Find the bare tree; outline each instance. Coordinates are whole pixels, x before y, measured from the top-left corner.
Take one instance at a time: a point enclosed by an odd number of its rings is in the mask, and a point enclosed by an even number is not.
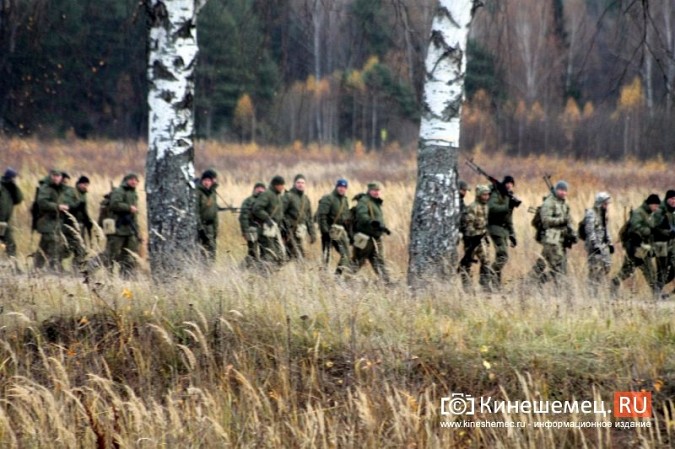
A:
[[[457,164],[459,148],[461,106],[463,99],[467,36],[476,3],[471,0],[441,0],[433,21],[425,67],[426,75],[423,98],[423,109],[418,150],[418,177],[412,212],[409,257],[408,284],[413,287],[421,286],[426,278],[450,273],[451,260],[456,259],[456,245],[459,234],[459,220],[460,214],[457,184]]]
[[[149,33],[148,42],[149,122],[148,151],[146,165],[146,184],[148,215],[149,255],[153,276],[179,272],[189,257],[193,256],[195,251],[197,222],[194,177],[194,119],[193,115],[194,77],[198,51],[196,30],[198,12],[208,0],[145,0]]]

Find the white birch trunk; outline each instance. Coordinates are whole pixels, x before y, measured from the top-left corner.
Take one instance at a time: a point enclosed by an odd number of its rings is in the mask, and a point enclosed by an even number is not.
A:
[[[194,157],[194,73],[198,53],[196,22],[198,12],[207,0],[145,0],[149,28],[148,81],[149,129],[146,168],[146,185],[148,216],[149,257],[153,276],[180,271],[188,260],[195,255],[197,232]]]
[[[418,178],[412,213],[409,255],[408,284],[413,287],[422,286],[430,277],[450,275],[452,262],[456,259],[460,212],[457,184],[457,166],[459,147],[461,106],[463,98],[467,39],[474,5],[472,0],[441,0],[433,21],[428,52],[425,63],[425,78],[418,156]]]

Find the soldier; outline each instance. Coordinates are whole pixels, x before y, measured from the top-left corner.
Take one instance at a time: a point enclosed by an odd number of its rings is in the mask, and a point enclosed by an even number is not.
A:
[[[660,207],[660,200],[657,194],[650,194],[642,205],[631,212],[627,227],[620,237],[625,250],[625,257],[620,271],[612,280],[611,286],[613,295],[617,293],[621,282],[631,276],[636,268],[640,268],[648,284],[656,296],[658,291],[653,264],[653,219],[652,214]]]
[[[367,193],[358,196],[358,202],[355,209],[353,265],[356,272],[368,261],[377,275],[387,284],[391,282],[384,258],[382,236],[384,234],[391,235],[390,231],[385,224],[382,209],[381,191],[382,187],[379,182],[372,182],[367,185]]]
[[[654,212],[653,216],[654,232],[654,243],[656,259],[657,273],[657,289],[662,292],[663,287],[675,278],[675,190],[667,190],[665,199],[660,206],[658,210]]]
[[[469,188],[468,184],[465,181],[461,180],[458,183],[458,189],[460,205],[460,220],[459,231],[463,236],[465,232],[465,223],[466,211],[467,207],[465,203],[465,197],[467,193]]]
[[[63,213],[69,210],[65,188],[62,184],[63,172],[54,168],[38,189],[37,202],[37,217],[36,229],[41,235],[38,251],[34,254],[34,264],[36,269],[41,269],[48,263],[51,270],[58,271],[62,269],[62,261],[68,254],[67,243],[62,233]]]
[[[215,261],[217,244],[218,226],[218,207],[216,195],[217,183],[217,174],[213,169],[208,169],[203,172],[196,190],[198,203],[199,219],[198,240],[206,258],[207,262],[212,263]]]
[[[349,242],[351,229],[349,201],[346,196],[346,192],[348,188],[348,181],[342,178],[337,180],[334,190],[320,199],[317,214],[317,219],[321,233],[322,251],[325,265],[328,265],[330,258],[331,244],[340,256],[335,273],[337,275],[341,274],[350,267]]]
[[[493,188],[488,203],[488,232],[495,248],[495,260],[492,266],[493,275],[492,280],[494,285],[497,289],[501,288],[502,282],[502,272],[508,260],[508,251],[509,241],[512,248],[517,245],[512,216],[515,205],[507,195],[502,195],[497,188]],[[512,192],[516,182],[512,176],[506,175],[502,182],[508,192]]]
[[[275,264],[282,264],[285,260],[285,249],[282,238],[280,226],[284,217],[284,210],[282,197],[284,192],[285,181],[283,177],[277,175],[272,178],[269,189],[263,192],[258,196],[253,204],[252,214],[259,228],[259,233],[258,238],[262,261]]]
[[[246,266],[250,268],[260,261],[260,253],[258,241],[259,230],[257,224],[252,215],[253,204],[260,194],[266,190],[265,186],[262,182],[258,182],[254,185],[252,194],[243,201],[240,212],[239,221],[242,234],[247,243],[248,250],[246,258]]]
[[[484,290],[490,290],[490,285],[491,277],[489,259],[487,252],[487,246],[488,244],[487,237],[488,203],[490,196],[490,188],[486,185],[476,185],[476,198],[467,208],[465,220],[464,249],[464,255],[460,261],[459,271],[461,276],[463,286],[466,292],[471,291],[471,266],[476,258],[480,261],[479,282]]]
[[[107,240],[105,260],[108,267],[112,271],[114,261],[120,265],[120,275],[127,277],[134,273],[136,266],[136,262],[133,253],[138,253],[141,241],[138,225],[138,199],[136,188],[139,182],[138,175],[129,172],[123,179],[121,184],[110,195],[110,212],[115,225],[114,233],[107,236]]]
[[[311,245],[316,242],[316,232],[313,223],[311,205],[310,201],[305,192],[306,184],[306,180],[303,175],[299,174],[294,177],[294,186],[283,195],[284,211],[284,219],[285,239],[288,257],[292,259],[303,259],[305,255],[303,246],[308,237]]]
[[[13,168],[7,168],[0,180],[0,241],[4,243],[7,256],[14,259],[16,256],[16,244],[13,235],[12,227],[10,223],[14,207],[23,201],[23,196],[22,192],[15,182],[18,173]]]
[[[543,248],[541,256],[537,261],[531,274],[541,283],[545,283],[550,277],[556,281],[560,280],[560,275],[567,274],[567,261],[566,252],[578,239],[570,214],[569,205],[565,202],[568,192],[568,183],[561,180],[556,183],[553,194],[546,198],[539,212],[541,219],[543,231],[542,242]],[[547,265],[550,271],[550,275],[546,273]]]
[[[62,184],[64,191],[65,203],[69,206],[68,214],[64,214],[62,225],[62,232],[66,239],[69,251],[74,254],[73,263],[73,268],[83,269],[87,253],[86,246],[84,239],[85,233],[85,229],[89,231],[90,237],[93,224],[89,217],[87,209],[86,196],[89,184],[89,179],[85,176],[81,177],[76,184],[76,187],[69,186],[67,182],[70,178],[68,174],[64,172],[62,173],[63,179]]]
[[[610,236],[608,220],[608,208],[610,203],[611,197],[607,192],[600,192],[596,194],[594,204],[592,208],[586,209],[582,224],[585,235],[585,247],[587,255],[589,273],[588,277],[591,290],[596,295],[598,286],[606,284],[611,266],[611,256],[614,252],[614,247]]]

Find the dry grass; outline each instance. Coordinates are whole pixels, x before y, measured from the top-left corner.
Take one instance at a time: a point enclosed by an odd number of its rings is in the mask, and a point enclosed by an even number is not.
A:
[[[624,205],[637,205],[651,191],[665,192],[667,173],[660,164],[580,163],[539,158],[514,161],[495,155],[485,159],[485,169],[500,176],[507,171],[516,176],[518,193],[526,203],[515,214],[519,241],[505,275],[509,281],[504,295],[463,295],[455,279],[438,281],[423,295],[413,299],[403,285],[387,289],[371,282],[373,275],[366,269],[350,282],[336,282],[330,274],[318,268],[318,248],[313,248],[307,266],[289,265],[272,277],[262,277],[239,269],[245,250],[234,215],[224,214],[217,265],[210,269],[198,269],[167,285],[154,285],[144,276],[130,282],[101,274],[88,285],[75,277],[0,276],[0,391],[0,447],[126,448],[157,447],[389,447],[393,448],[488,447],[671,447],[674,441],[673,400],[675,393],[675,325],[673,301],[652,302],[639,279],[619,300],[587,295],[582,247],[574,248],[570,256],[572,279],[569,291],[539,290],[522,281],[539,249],[532,237],[526,205],[536,205],[546,189],[538,178],[545,170],[571,182],[570,201],[577,219],[598,188],[609,190],[615,198],[612,214],[614,234],[619,227]],[[575,413],[557,417],[511,413],[477,418],[524,422],[526,429],[441,429],[440,398],[455,392],[521,400],[611,400],[613,392],[631,389],[653,391],[655,412],[651,429],[537,429],[531,425],[539,420],[592,421],[596,417]],[[199,166],[213,165],[222,172],[220,192],[225,199],[239,205],[256,179],[303,172],[309,179],[309,196],[316,202],[338,175],[351,178],[350,193],[357,193],[380,167],[378,160],[366,154],[352,164],[338,152],[312,153],[309,162],[279,156],[243,148]],[[402,282],[406,268],[409,214],[414,186],[414,162],[393,151],[386,173],[377,177],[385,182],[385,215],[394,233],[387,241],[387,254],[396,278]],[[109,178],[93,177],[91,205],[105,193]],[[19,249],[25,255],[38,243],[20,230]],[[25,174],[20,185],[29,193],[38,177]],[[18,209],[17,224],[26,224],[29,201]],[[637,188],[629,190],[625,181],[631,173],[638,173]],[[472,183],[482,181],[462,169],[462,175]],[[266,169],[263,159],[278,160],[277,165]],[[114,179],[131,167],[121,166]],[[621,263],[618,250],[614,270]]]

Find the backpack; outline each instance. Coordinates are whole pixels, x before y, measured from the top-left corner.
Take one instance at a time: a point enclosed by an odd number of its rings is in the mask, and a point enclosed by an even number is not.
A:
[[[538,206],[534,212],[534,216],[531,221],[531,225],[535,228],[535,240],[540,243],[541,243],[543,239],[544,233],[543,223],[541,217],[541,207],[543,206]]]
[[[579,222],[577,230],[578,238],[583,241],[585,241],[587,237],[586,230],[586,215],[584,215],[584,218]]]
[[[356,227],[356,210],[359,201],[362,197],[366,195],[366,193],[359,193],[353,197],[353,200],[356,204],[349,209],[349,220],[345,227],[350,238],[354,236]]]
[[[110,199],[114,189],[114,188],[111,184],[111,189],[109,193],[105,194],[99,205],[99,213],[97,223],[100,227],[103,227],[103,220],[110,218],[114,218],[111,210],[110,209]]]

